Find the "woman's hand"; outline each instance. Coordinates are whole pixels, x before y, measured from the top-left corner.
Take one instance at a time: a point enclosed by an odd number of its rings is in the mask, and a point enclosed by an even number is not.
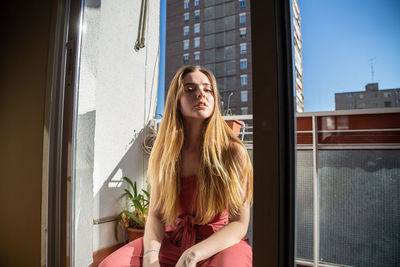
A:
[[[186,249],[179,259],[175,267],[195,267],[197,262],[195,253],[192,248]]]
[[[158,254],[150,253],[151,254],[146,254],[143,258],[143,267],[160,267],[160,264],[158,258]],[[153,254],[155,255],[150,255]]]

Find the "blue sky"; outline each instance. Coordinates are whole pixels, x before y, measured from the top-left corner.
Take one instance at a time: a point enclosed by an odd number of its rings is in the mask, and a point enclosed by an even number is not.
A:
[[[366,84],[372,82],[370,60],[373,59],[374,77],[374,82],[379,82],[379,89],[400,88],[400,0],[298,0],[301,12],[301,22],[303,42],[303,74],[305,105],[305,111],[323,111],[335,109],[334,98],[335,92],[356,91],[363,91]]]

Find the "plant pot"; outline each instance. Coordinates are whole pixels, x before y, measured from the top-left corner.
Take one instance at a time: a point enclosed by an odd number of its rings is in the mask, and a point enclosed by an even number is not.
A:
[[[239,135],[241,128],[241,127],[244,123],[244,122],[237,120],[225,120],[225,121],[227,124],[232,130],[235,134],[236,136],[240,136]]]
[[[132,228],[128,228],[129,238],[129,240],[130,242],[138,238],[143,237],[144,233],[144,229],[138,229]]]

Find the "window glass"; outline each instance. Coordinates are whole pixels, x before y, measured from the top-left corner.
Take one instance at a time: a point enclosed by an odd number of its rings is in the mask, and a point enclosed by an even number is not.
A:
[[[240,36],[241,38],[245,38],[246,36],[246,27],[242,27],[244,28],[240,28],[239,32],[240,30]]]
[[[345,1],[291,0],[292,45],[294,69],[293,77],[296,111],[296,184],[296,266],[397,266],[400,261],[399,246],[400,213],[398,208],[400,204],[400,115],[395,94],[400,88],[400,74],[400,66],[396,60],[400,54],[400,27],[394,26],[399,24],[400,3],[388,0],[377,1]]]
[[[195,34],[200,32],[200,23],[196,23],[194,26],[194,32]]]
[[[239,7],[242,8],[246,7],[246,1],[244,0],[239,0]]]
[[[247,44],[245,43],[241,43],[240,46],[240,54],[246,54],[247,52]]]
[[[195,0],[194,3],[195,6],[199,6],[200,2],[200,0]]]
[[[184,13],[184,20],[185,22],[189,21],[189,12],[185,12],[187,13]]]
[[[194,48],[198,48],[200,45],[200,37],[195,37],[194,40]]]
[[[241,102],[247,102],[248,100],[248,91],[241,91]]]
[[[246,69],[247,69],[247,59],[241,59],[240,62],[240,69],[243,69],[241,70]]]
[[[183,32],[184,36],[185,36],[189,34],[189,26],[184,26],[184,31]]]
[[[239,23],[245,23],[246,21],[246,13],[240,13],[239,16]]]
[[[194,52],[195,59],[196,61],[200,60],[200,51],[195,51],[197,52]]]
[[[243,86],[247,85],[247,74],[242,75],[240,76],[241,78],[241,85]]]
[[[189,59],[189,54],[187,53],[186,52],[183,56],[183,61],[184,63],[188,63]]]
[[[185,50],[189,49],[189,39],[185,40],[183,40],[183,49]]]
[[[196,10],[195,9],[194,14],[195,19],[199,19],[200,17],[200,10]]]
[[[189,7],[189,0],[184,0],[184,9],[188,9]]]

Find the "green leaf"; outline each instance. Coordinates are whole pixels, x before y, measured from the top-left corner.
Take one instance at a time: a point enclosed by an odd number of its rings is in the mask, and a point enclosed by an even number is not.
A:
[[[121,178],[127,182],[127,183],[131,185],[132,189],[134,187],[133,183],[129,178],[124,176],[124,177]]]
[[[129,199],[134,199],[133,194],[132,196],[131,191],[130,193],[128,189],[124,189],[125,193],[125,195],[127,195]]]
[[[132,219],[139,224],[144,227],[144,222],[142,221],[136,216],[134,214],[130,212],[125,210],[126,211],[121,212],[124,213]]]
[[[116,241],[118,241],[118,227],[122,217],[121,216],[123,212],[122,212],[117,216],[114,228],[114,233]]]

